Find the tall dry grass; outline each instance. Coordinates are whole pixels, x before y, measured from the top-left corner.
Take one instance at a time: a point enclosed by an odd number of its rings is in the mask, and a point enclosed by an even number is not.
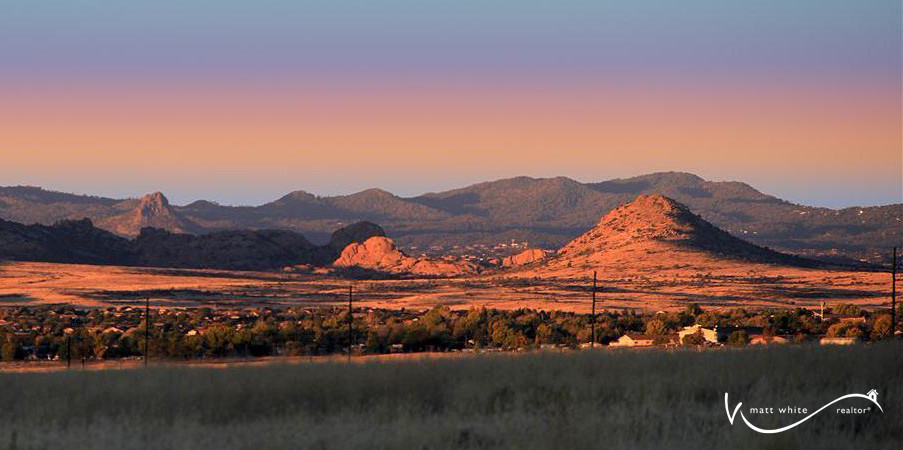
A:
[[[898,449],[903,445],[903,400],[900,393],[903,385],[903,343],[888,343],[848,348],[793,347],[696,352],[692,351],[583,352],[505,355],[426,361],[381,362],[348,365],[339,363],[227,368],[160,367],[141,370],[0,375],[0,448],[244,448],[258,450],[268,448],[563,448],[720,448],[743,449],[761,448]],[[732,405],[742,401],[745,407],[798,405],[814,409],[841,395],[854,392],[864,393],[877,388],[884,412],[851,417],[825,411],[795,429],[776,435],[759,435],[739,423],[729,425],[722,396],[729,391]],[[746,416],[761,426],[783,426],[790,418]],[[868,402],[851,400],[850,406],[866,406]]]

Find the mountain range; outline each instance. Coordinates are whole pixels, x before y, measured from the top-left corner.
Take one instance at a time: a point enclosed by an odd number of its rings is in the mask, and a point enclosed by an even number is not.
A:
[[[460,246],[527,240],[532,247],[559,248],[596,225],[602,216],[641,195],[661,194],[686,205],[705,220],[744,240],[790,253],[825,259],[853,259],[881,263],[890,247],[903,244],[903,204],[833,209],[795,204],[761,192],[742,182],[710,182],[689,173],[665,172],[585,184],[565,177],[549,178],[518,177],[476,184],[458,189],[403,198],[381,189],[370,189],[350,195],[318,196],[302,191],[294,191],[274,201],[258,206],[225,206],[204,199],[182,206],[170,204],[161,192],[138,199],[118,199],[61,193],[28,186],[0,187],[0,218],[22,223],[52,224],[62,220],[91,219],[97,226],[121,236],[136,237],[144,227],[160,228],[176,233],[200,234],[226,230],[284,229],[302,233],[314,242],[325,242],[333,231],[350,223],[363,220],[379,223],[401,247]]]

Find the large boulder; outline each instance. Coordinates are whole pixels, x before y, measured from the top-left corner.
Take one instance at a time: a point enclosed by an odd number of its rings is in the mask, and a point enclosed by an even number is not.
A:
[[[543,260],[550,255],[547,251],[539,249],[529,249],[517,254],[502,259],[501,264],[504,267],[515,267],[535,263]]]
[[[413,259],[398,249],[394,241],[386,237],[376,236],[368,239],[363,243],[352,243],[344,248],[339,257],[333,264],[335,267],[359,267],[369,269],[387,271],[398,266],[405,265],[408,261]]]
[[[458,260],[434,260],[409,256],[397,248],[396,244],[390,238],[379,236],[368,238],[364,243],[352,243],[345,248],[333,264],[334,267],[343,268],[358,268],[388,273],[443,277],[473,274],[478,273],[478,267],[470,262]]]

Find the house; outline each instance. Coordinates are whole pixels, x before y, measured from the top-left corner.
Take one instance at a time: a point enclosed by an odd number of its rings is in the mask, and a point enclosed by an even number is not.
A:
[[[752,345],[782,344],[785,344],[790,342],[788,338],[780,336],[753,335],[750,335],[750,339],[749,344]]]
[[[640,334],[630,334],[630,333],[621,336],[618,340],[609,344],[610,346],[623,347],[639,347],[652,346],[656,336]]]
[[[835,318],[837,319],[839,323],[846,324],[862,324],[866,323],[866,318],[861,316],[839,316],[835,317],[831,315],[827,315],[828,320]]]
[[[723,334],[719,331],[717,326],[713,328],[706,328],[697,324],[695,325],[685,327],[678,332],[678,341],[683,342],[684,337],[692,334],[701,333],[704,339],[708,342],[717,344],[719,342],[719,338],[723,338]]]
[[[860,339],[856,337],[824,337],[819,340],[820,345],[855,345]]]

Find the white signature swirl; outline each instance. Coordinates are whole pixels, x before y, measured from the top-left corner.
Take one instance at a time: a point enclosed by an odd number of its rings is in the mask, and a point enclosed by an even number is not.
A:
[[[868,400],[875,404],[883,414],[883,409],[877,401],[877,391],[873,389],[867,394],[863,394],[855,393],[842,396],[826,404],[822,407],[796,422],[781,428],[773,429],[766,429],[760,428],[750,423],[740,409],[743,402],[736,404],[732,413],[729,406],[728,393],[725,393],[725,408],[729,420],[732,426],[738,412],[744,423],[751,429],[760,433],[769,434],[779,433],[793,428],[799,425],[835,403],[850,398],[863,398]]]

